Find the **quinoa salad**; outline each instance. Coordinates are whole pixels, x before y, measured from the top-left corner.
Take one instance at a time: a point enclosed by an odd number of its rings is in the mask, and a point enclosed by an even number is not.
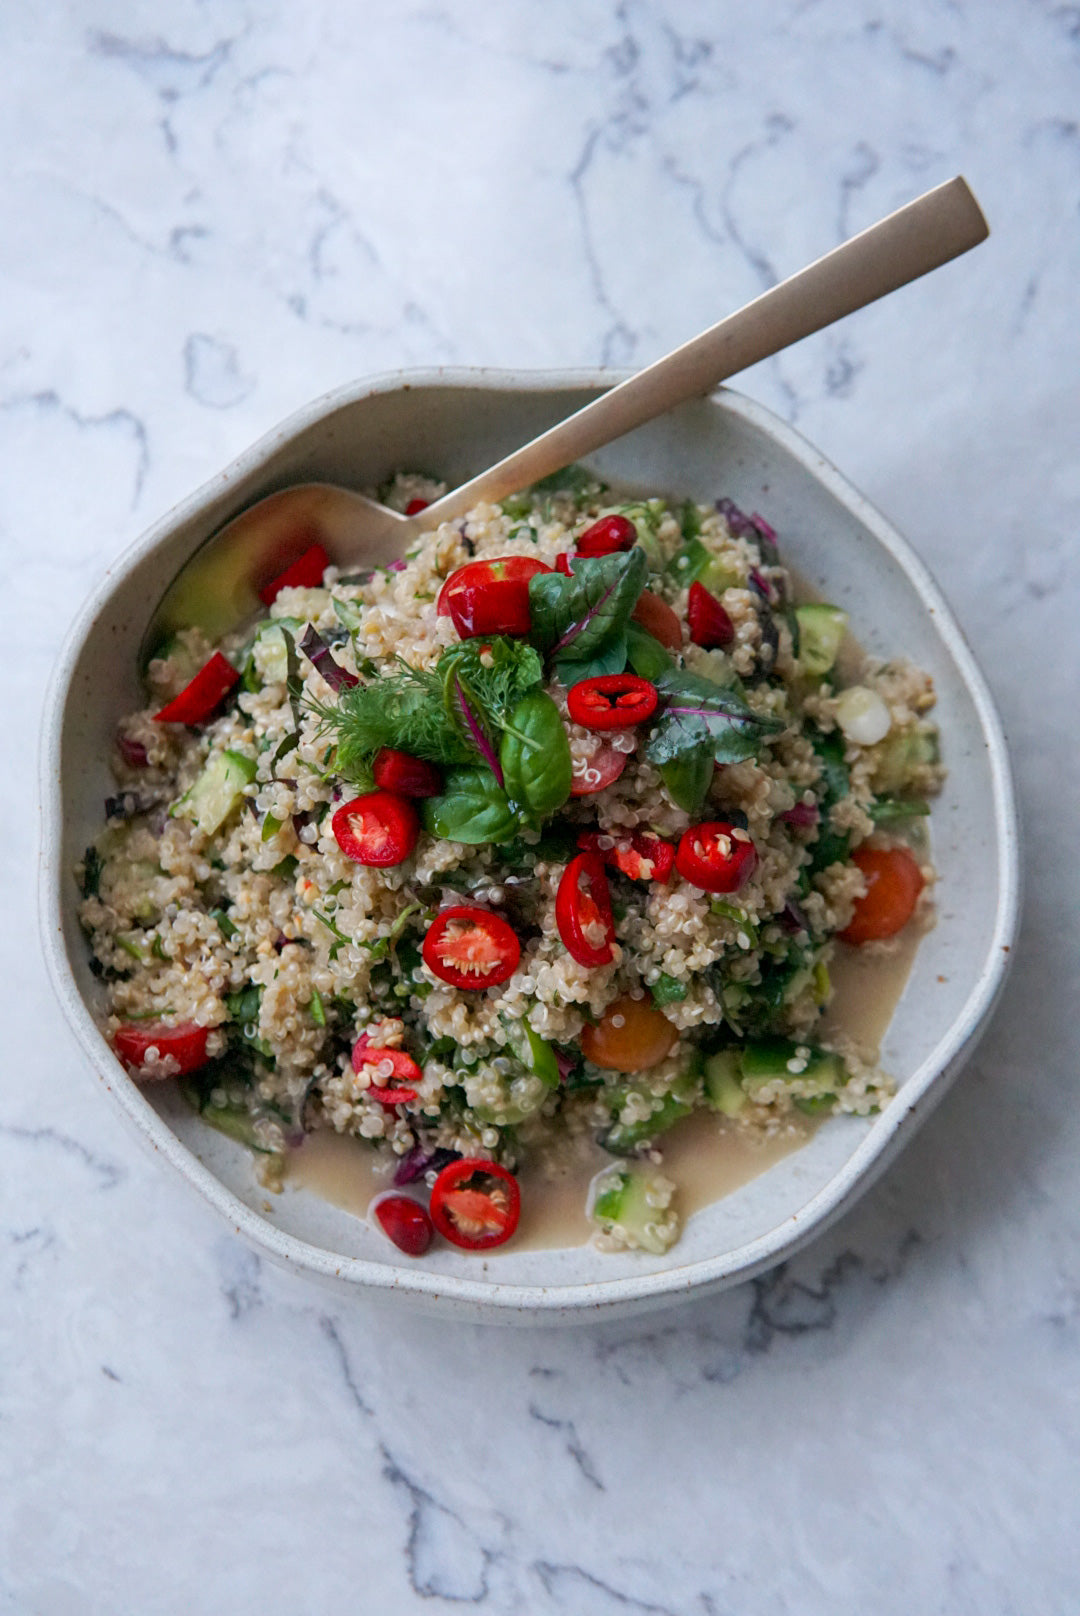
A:
[[[525,493],[431,529],[400,563],[362,573],[339,570],[316,543],[260,590],[266,616],[212,645],[196,627],[176,634],[146,667],[147,706],[119,723],[105,825],[77,871],[92,968],[104,985],[104,1034],[136,1082],[174,1081],[204,1122],[249,1146],[262,1184],[280,1189],[291,1155],[315,1129],[351,1137],[385,1177],[368,1217],[403,1251],[419,1257],[434,1239],[485,1251],[514,1237],[526,1168],[532,1193],[586,1151],[603,1152],[587,1201],[600,1248],[663,1253],[679,1236],[679,1187],[664,1170],[665,1134],[696,1113],[718,1131],[763,1139],[806,1134],[825,1113],[871,1114],[889,1102],[893,1084],[851,1037],[823,1033],[836,948],[886,955],[933,917],[925,815],[941,780],[931,678],[902,659],[875,664],[858,652],[839,607],[798,597],[767,521],[732,504],[625,498],[574,466]],[[378,496],[412,515],[444,492],[434,479],[401,473]]]

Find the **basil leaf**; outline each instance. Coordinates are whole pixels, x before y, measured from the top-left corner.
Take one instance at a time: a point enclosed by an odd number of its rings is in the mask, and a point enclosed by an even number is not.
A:
[[[713,777],[715,765],[711,749],[708,744],[703,744],[659,766],[663,783],[674,803],[694,818],[700,813]]]
[[[530,580],[529,593],[533,643],[550,655],[561,675],[566,673],[571,683],[583,675],[575,670],[579,665],[603,663],[605,671],[620,671],[625,664],[625,629],[646,581],[648,565],[644,549],[635,545],[631,550],[602,557],[577,560],[572,578],[556,572],[541,574]]]
[[[506,794],[515,805],[533,819],[541,819],[554,813],[570,796],[572,780],[572,762],[567,735],[557,705],[545,692],[537,690],[526,696],[513,710],[499,751]]]
[[[422,817],[426,830],[437,836],[471,845],[492,842],[502,842],[511,838],[518,828],[518,819],[506,795],[488,768],[452,768],[445,777],[445,790],[441,796],[425,800],[422,805]]]
[[[628,660],[635,674],[654,683],[675,669],[674,661],[667,651],[655,637],[636,623],[632,622],[627,625],[626,636]]]
[[[723,688],[714,682],[676,669],[655,681],[666,705],[646,747],[645,755],[652,763],[663,764],[708,744],[714,761],[722,764],[735,763],[756,756],[764,737],[784,728],[782,721],[756,714],[735,691]]]

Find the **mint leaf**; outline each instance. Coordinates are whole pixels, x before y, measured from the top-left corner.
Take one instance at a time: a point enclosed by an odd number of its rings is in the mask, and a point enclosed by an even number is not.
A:
[[[654,681],[666,705],[646,747],[645,755],[652,763],[665,764],[691,753],[704,753],[706,743],[714,761],[724,765],[756,757],[764,737],[783,729],[782,721],[756,714],[734,690],[725,689],[711,681],[674,668]]]
[[[551,658],[560,676],[570,685],[587,676],[622,671],[626,657],[626,629],[646,581],[648,565],[644,550],[638,545],[631,550],[597,558],[577,559],[572,578],[559,573],[541,574],[530,580],[529,591],[533,643]]]

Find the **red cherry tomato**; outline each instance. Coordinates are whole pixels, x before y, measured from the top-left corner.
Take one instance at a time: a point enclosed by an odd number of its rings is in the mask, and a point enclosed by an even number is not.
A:
[[[703,823],[689,828],[681,838],[676,854],[675,865],[678,872],[685,880],[708,892],[723,893],[736,891],[748,880],[757,864],[757,851],[748,833],[726,821]]]
[[[615,782],[625,770],[628,760],[628,754],[602,742],[586,759],[575,760],[571,789],[571,797],[581,797],[599,792]]]
[[[188,1022],[168,1026],[163,1023],[144,1023],[122,1024],[112,1036],[113,1048],[118,1057],[134,1076],[144,1080],[189,1074],[203,1066],[207,1059],[207,1028]],[[148,1067],[147,1052],[154,1047],[164,1067],[157,1061]]]
[[[410,500],[406,505],[404,514],[407,516],[413,516],[428,508],[430,502],[421,498],[417,497]]]
[[[417,1098],[416,1084],[420,1083],[422,1072],[416,1061],[404,1051],[376,1045],[370,1039],[368,1033],[363,1033],[352,1049],[351,1062],[354,1071],[359,1073],[366,1068],[370,1078],[368,1096],[387,1106],[409,1103]]]
[[[613,514],[599,519],[585,530],[576,541],[576,552],[578,556],[589,558],[600,557],[610,554],[631,549],[637,541],[637,531],[633,522],[623,515]]]
[[[413,1198],[396,1191],[387,1191],[375,1197],[367,1209],[393,1244],[406,1254],[413,1257],[422,1256],[430,1246],[434,1233],[433,1224],[425,1208]]]
[[[430,970],[443,981],[458,989],[479,990],[505,982],[516,969],[520,959],[520,943],[512,928],[502,917],[482,908],[471,906],[455,906],[441,911],[429,928],[422,947],[422,958]]]
[[[865,877],[867,888],[865,895],[856,901],[852,919],[847,928],[839,934],[841,941],[855,945],[885,939],[897,934],[910,920],[925,882],[917,862],[907,848],[898,846],[890,849],[860,848],[853,854],[853,861]]]
[[[520,1191],[516,1178],[506,1169],[493,1161],[465,1159],[448,1164],[439,1174],[432,1189],[430,1209],[434,1226],[448,1241],[467,1250],[488,1249],[502,1244],[514,1234],[520,1217]]]
[[[585,678],[569,690],[567,700],[569,715],[574,722],[596,731],[624,729],[643,723],[656,711],[659,699],[656,687],[647,680],[630,673]]]
[[[567,552],[561,552],[556,555],[554,567],[555,571],[568,577],[572,575],[569,556]]]
[[[632,620],[654,636],[667,650],[680,650],[683,642],[682,628],[678,617],[672,608],[658,596],[648,590],[644,590],[638,601],[632,614]]]
[[[258,590],[259,597],[265,605],[270,605],[281,590],[287,587],[317,587],[321,585],[325,570],[330,563],[329,555],[321,544],[315,543],[307,549],[279,575]]]
[[[489,634],[527,635],[531,626],[529,603],[529,582],[532,577],[553,570],[545,564],[530,557],[504,557],[468,563],[452,573],[440,591],[437,604],[438,615],[450,615],[460,636],[466,638]]]
[[[578,848],[598,854],[607,865],[615,867],[632,880],[653,880],[664,883],[670,880],[675,861],[676,848],[673,843],[647,833],[635,831],[621,837],[591,832],[582,832],[578,838]],[[612,846],[600,845],[614,841]]]
[[[436,766],[399,750],[384,747],[374,756],[373,773],[376,787],[408,798],[421,799],[439,795],[443,788],[442,775]]]
[[[408,799],[384,790],[380,790],[352,799],[336,811],[331,822],[332,831],[342,851],[353,861],[366,866],[385,867],[399,864],[412,852],[419,835],[419,820],[415,809]]]
[[[240,674],[220,652],[216,652],[179,694],[154,716],[156,721],[166,723],[196,724],[209,717],[225,696],[239,680]]]
[[[698,580],[690,585],[687,614],[691,640],[697,645],[706,649],[725,647],[735,639],[735,628],[729,615],[719,599],[704,587]]]
[[[615,934],[609,887],[601,858],[595,852],[581,852],[571,861],[561,878],[556,898],[556,919],[560,936],[568,951],[578,963],[590,968],[598,968],[612,962]]]

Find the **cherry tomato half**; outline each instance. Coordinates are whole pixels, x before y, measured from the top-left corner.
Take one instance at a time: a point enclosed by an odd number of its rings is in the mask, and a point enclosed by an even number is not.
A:
[[[420,1083],[422,1072],[416,1061],[404,1051],[375,1045],[365,1032],[354,1045],[351,1057],[352,1069],[358,1074],[366,1069],[370,1080],[368,1096],[387,1106],[409,1103],[417,1098],[416,1084]]]
[[[265,605],[271,604],[279,593],[286,587],[305,587],[314,588],[321,585],[325,570],[330,563],[329,555],[321,544],[316,543],[310,546],[288,567],[271,581],[258,590],[259,597]]]
[[[395,1246],[409,1256],[418,1257],[423,1255],[430,1246],[434,1233],[433,1224],[425,1208],[411,1197],[396,1191],[387,1191],[375,1197],[369,1204],[368,1211]]]
[[[601,858],[595,852],[581,852],[569,863],[560,881],[556,899],[556,920],[561,939],[572,957],[583,966],[595,968],[612,963],[615,934],[609,887]]]
[[[605,1069],[629,1073],[647,1070],[667,1057],[678,1038],[678,1030],[646,996],[638,1000],[627,995],[615,1001],[596,1025],[585,1025],[580,1041],[582,1052],[590,1062]]]
[[[514,1234],[520,1217],[520,1190],[514,1174],[493,1161],[465,1158],[451,1163],[440,1172],[432,1189],[430,1208],[433,1225],[448,1241],[467,1250],[488,1249],[502,1244]]]
[[[757,864],[757,851],[747,832],[726,821],[704,823],[690,827],[681,838],[676,854],[675,865],[679,874],[689,882],[708,892],[723,893],[736,891],[748,880]]]
[[[852,919],[847,928],[839,934],[841,941],[855,945],[885,939],[897,934],[910,920],[925,882],[917,862],[907,848],[898,846],[890,849],[863,847],[854,852],[853,861],[863,874],[867,885],[867,892],[856,901]]]
[[[632,620],[654,636],[667,650],[681,650],[683,641],[682,628],[678,617],[672,608],[657,595],[646,589],[639,598],[632,615]]]
[[[555,571],[568,577],[572,576],[569,556],[567,552],[559,552],[556,556],[554,566]]]
[[[674,843],[644,832],[635,831],[619,838],[595,832],[582,832],[578,838],[578,847],[584,851],[597,853],[605,863],[618,869],[631,880],[655,880],[663,883],[669,881],[674,867],[676,850]]]
[[[209,717],[232,687],[239,681],[240,675],[233,665],[219,652],[215,652],[209,660],[181,692],[154,716],[156,721],[166,723],[196,724]]]
[[[169,1026],[162,1023],[144,1023],[122,1024],[112,1036],[113,1050],[133,1075],[142,1080],[184,1075],[200,1069],[207,1061],[207,1028],[188,1022]],[[147,1053],[152,1048],[157,1050],[162,1067],[156,1059],[152,1065],[147,1065]]]
[[[613,514],[599,519],[587,528],[576,540],[576,552],[578,556],[589,558],[600,557],[610,554],[631,549],[637,541],[637,531],[633,522],[623,515]]]
[[[575,759],[571,788],[571,797],[580,797],[601,791],[618,780],[627,766],[628,754],[602,742],[587,758]]]
[[[731,644],[735,637],[735,628],[728,613],[718,598],[703,586],[698,580],[691,584],[688,598],[687,615],[690,636],[693,643],[706,649],[721,648]]]
[[[647,721],[656,710],[659,698],[656,687],[647,680],[630,673],[592,677],[581,681],[569,690],[567,700],[569,715],[574,722],[596,731],[625,729]]]
[[[435,975],[457,989],[480,990],[506,981],[516,969],[520,959],[520,943],[512,928],[501,916],[476,906],[454,906],[441,911],[429,928],[422,947],[422,960]]]
[[[438,597],[437,610],[439,615],[450,615],[460,636],[466,638],[489,634],[527,635],[531,626],[529,603],[529,582],[532,577],[553,570],[545,564],[530,557],[504,557],[495,559],[471,562],[453,572],[443,586]]]
[[[383,747],[376,755],[372,766],[376,787],[408,798],[421,799],[439,795],[443,788],[442,774],[435,765],[399,750]]]
[[[343,853],[356,863],[372,867],[385,867],[400,864],[412,851],[418,838],[420,826],[416,810],[408,799],[388,791],[379,790],[351,800],[336,811],[331,822],[332,831]]]

